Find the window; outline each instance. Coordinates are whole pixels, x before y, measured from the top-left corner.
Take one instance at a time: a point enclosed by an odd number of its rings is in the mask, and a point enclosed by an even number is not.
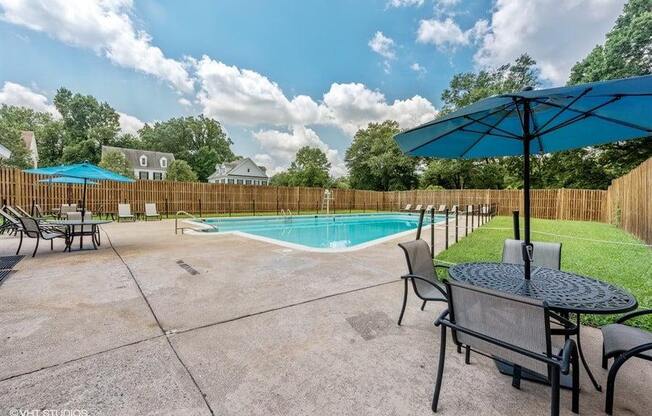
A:
[[[237,184],[241,185],[242,183],[243,185],[243,180],[241,179],[237,179]]]
[[[230,184],[234,184],[234,179],[228,179],[228,183]]]
[[[156,180],[162,180],[163,178],[163,176],[161,172],[153,172],[153,179]]]
[[[139,174],[139,179],[144,180],[150,179],[147,171],[140,171]]]
[[[247,180],[246,179],[245,184],[250,185],[252,184],[252,180]]]
[[[143,155],[141,155],[139,159],[140,166],[144,167],[147,166],[147,156]]]
[[[167,168],[168,164],[168,162],[167,158],[163,157],[160,160],[160,164],[161,168]]]
[[[247,172],[249,173],[250,172],[250,168],[247,168]]]

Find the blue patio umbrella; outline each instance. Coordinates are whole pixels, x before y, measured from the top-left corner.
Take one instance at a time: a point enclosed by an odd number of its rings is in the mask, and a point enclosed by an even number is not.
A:
[[[652,76],[644,76],[549,89],[535,90],[528,88],[521,92],[490,97],[458,110],[452,113],[396,135],[395,139],[402,151],[411,156],[467,159],[523,155],[525,240],[523,244],[523,257],[525,261],[525,278],[529,280],[532,249],[530,234],[530,153],[548,153],[583,147],[652,136]]]
[[[39,183],[58,184],[71,184],[69,185],[76,184],[82,185],[85,183],[88,185],[97,185],[99,182],[90,181],[79,178],[69,177],[55,177],[49,178],[39,180]]]
[[[99,167],[88,162],[84,163],[41,168],[37,168],[25,170],[28,173],[53,176],[69,178],[72,180],[82,180],[84,186],[83,191],[82,214],[83,219],[86,208],[86,188],[90,180],[93,181],[103,180],[121,182],[134,182],[134,180]]]

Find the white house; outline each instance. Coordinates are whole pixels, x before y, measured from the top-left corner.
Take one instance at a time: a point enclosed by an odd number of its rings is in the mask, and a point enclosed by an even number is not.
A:
[[[9,159],[11,156],[12,152],[4,146],[0,144],[0,159]]]
[[[234,161],[216,165],[216,170],[208,179],[209,183],[235,184],[250,185],[268,185],[269,179],[266,173],[266,168],[256,164],[249,158],[244,158]]]
[[[169,164],[175,160],[174,155],[171,153],[134,149],[114,147],[112,146],[102,146],[102,158],[107,152],[116,151],[121,152],[125,157],[130,166],[134,172],[134,177],[138,179],[149,180],[162,180],[165,178]]]
[[[30,155],[31,162],[34,168],[37,168],[39,159],[37,146],[37,142],[33,131],[21,131],[21,138],[25,145]]]

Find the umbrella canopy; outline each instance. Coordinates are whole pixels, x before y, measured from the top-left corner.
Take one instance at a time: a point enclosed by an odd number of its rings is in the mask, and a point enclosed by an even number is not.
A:
[[[120,182],[134,182],[134,180],[94,165],[88,162],[79,164],[65,165],[50,167],[29,169],[24,171],[28,173],[46,175],[69,178],[71,180],[81,180],[83,184],[82,213],[82,222],[85,216],[86,206],[86,187],[90,180],[104,180]]]
[[[134,182],[133,179],[120,175],[92,164],[85,161],[84,163],[41,168],[37,168],[25,170],[26,173],[56,176],[64,176],[66,177],[90,180],[104,180],[120,182]]]
[[[70,184],[72,185],[77,184],[82,185],[85,183],[88,185],[97,185],[99,182],[90,181],[78,178],[70,177],[53,177],[55,178],[50,178],[39,180],[40,183],[57,184]]]
[[[532,152],[546,153],[652,136],[652,75],[556,88],[537,90],[527,89],[522,92],[491,97],[460,109],[444,117],[403,132],[394,137],[402,151],[413,156],[466,159],[524,155],[524,188],[525,240],[523,254],[525,262],[525,277],[529,279],[532,248],[530,237],[530,176],[529,157]]]

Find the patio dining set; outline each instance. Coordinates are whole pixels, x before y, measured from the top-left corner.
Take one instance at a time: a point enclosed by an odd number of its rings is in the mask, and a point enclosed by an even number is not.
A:
[[[395,140],[403,152],[411,156],[467,159],[523,156],[523,188],[524,240],[517,239],[504,241],[502,261],[498,263],[486,262],[462,263],[450,267],[433,264],[429,245],[418,237],[415,241],[400,244],[407,258],[408,274],[403,276],[405,290],[398,325],[402,323],[410,281],[417,296],[423,301],[422,311],[427,301],[445,302],[448,306],[434,322],[441,330],[438,368],[432,404],[433,412],[438,410],[444,366],[448,329],[459,352],[465,350],[465,363],[469,365],[471,352],[487,356],[495,361],[500,371],[512,377],[512,385],[518,389],[523,378],[551,385],[551,415],[559,415],[561,387],[566,387],[572,390],[571,411],[579,413],[579,383],[580,361],[596,390],[603,390],[593,374],[582,349],[580,318],[582,314],[625,314],[614,323],[603,327],[602,367],[607,369],[609,359],[614,360],[608,373],[605,412],[612,415],[616,377],[623,364],[632,358],[652,360],[652,333],[626,324],[634,318],[652,314],[652,310],[637,310],[637,300],[625,290],[593,278],[561,270],[561,244],[530,241],[530,157],[532,153],[549,153],[619,141],[652,137],[649,109],[652,105],[652,75],[540,90],[527,88],[520,92],[493,96],[396,135]],[[447,275],[443,282],[437,278],[436,269],[446,269]]]

